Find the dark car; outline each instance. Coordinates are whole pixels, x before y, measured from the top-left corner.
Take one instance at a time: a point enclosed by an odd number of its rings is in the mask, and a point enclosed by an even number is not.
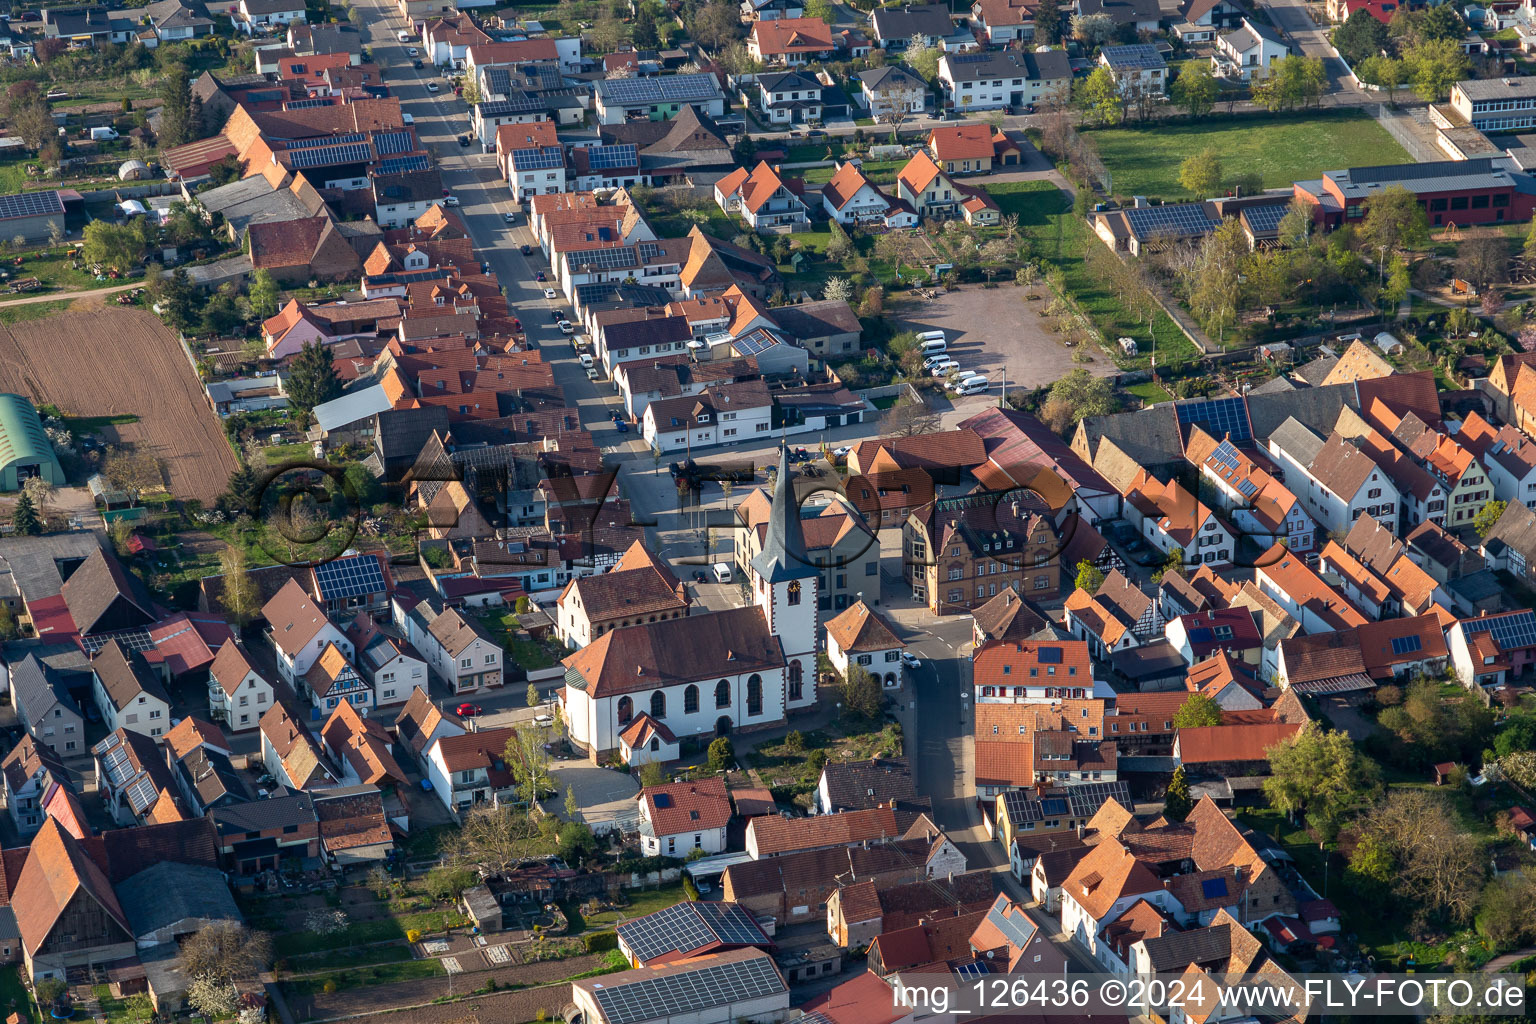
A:
[[[696,583],[708,583],[708,576],[703,570],[698,570],[693,573],[693,578]]]
[[[413,68],[419,70],[424,68],[424,62],[420,59],[415,59],[412,63]]]
[[[546,274],[542,271],[538,271],[536,274],[536,282],[546,282]]]
[[[526,244],[522,244],[520,248],[521,255],[526,256],[531,255],[531,247]]]
[[[1166,560],[1166,556],[1161,552],[1153,549],[1149,549],[1133,556],[1132,560],[1136,565],[1144,567],[1152,567],[1162,565]]]
[[[557,308],[556,308],[551,311],[552,316],[551,317],[552,321],[557,322],[566,318],[562,310]]]
[[[471,143],[470,135],[465,134],[458,137],[458,142],[461,147],[469,147]]]

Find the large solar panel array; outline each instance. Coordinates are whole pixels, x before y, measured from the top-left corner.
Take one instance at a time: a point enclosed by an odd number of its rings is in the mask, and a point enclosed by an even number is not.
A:
[[[1246,208],[1241,212],[1254,234],[1268,234],[1277,232],[1281,221],[1289,209],[1288,205],[1280,204],[1269,204]]]
[[[38,216],[63,213],[63,204],[56,191],[47,190],[0,196],[0,219]]]
[[[638,263],[633,248],[621,246],[601,249],[580,250],[567,253],[565,259],[567,267],[572,270],[607,270],[634,267]]]
[[[780,338],[765,329],[758,328],[735,340],[732,344],[742,356],[755,356],[780,343]]]
[[[719,90],[713,75],[702,73],[654,78],[619,79],[603,81],[598,85],[605,100],[620,104],[637,104],[661,101],[674,102],[707,100],[718,96]]]
[[[289,110],[309,109],[333,105],[333,101],[329,98],[312,98],[290,101],[285,104],[284,109]],[[247,94],[248,98],[254,98],[252,94]]]
[[[336,136],[323,136],[294,140],[288,143],[286,148],[290,150],[304,149],[345,144],[367,142],[367,136],[363,133],[351,133],[346,135]]]
[[[647,241],[642,241],[637,244],[636,251],[640,260],[645,261],[649,261],[658,257],[662,251],[661,247],[655,242]]]
[[[565,166],[564,150],[558,146],[548,146],[537,149],[515,150],[512,155],[513,169],[521,171],[547,170]]]
[[[298,169],[368,162],[373,158],[373,151],[366,142],[325,147],[319,147],[290,151],[288,155],[290,166]]]
[[[385,174],[429,170],[431,161],[424,155],[412,155],[414,156],[394,157],[380,161],[378,166],[379,172]]]
[[[95,656],[109,641],[116,640],[123,649],[142,653],[157,646],[147,630],[143,628],[83,637],[79,640],[88,655]]]
[[[126,793],[130,807],[136,815],[142,814],[150,808],[156,802],[158,795],[153,782],[148,774],[143,774],[128,787]]]
[[[1487,631],[1491,634],[1501,651],[1508,651],[1516,647],[1536,646],[1536,612],[1525,610],[1506,615],[1485,617],[1464,621],[1461,626],[1468,634]]]
[[[321,563],[314,570],[318,586],[324,599],[329,601],[385,592],[386,586],[378,558],[365,554]]]
[[[1198,424],[1215,438],[1229,439],[1236,444],[1252,440],[1252,432],[1245,400],[1239,396],[1202,401],[1178,402],[1175,407],[1180,426]]]
[[[629,1024],[695,1013],[699,1010],[773,995],[785,991],[784,983],[770,957],[764,956],[748,960],[723,963],[681,973],[664,975],[623,984],[594,983],[592,993],[608,1024]]]
[[[638,165],[638,151],[636,146],[632,144],[605,145],[587,148],[588,167],[593,170],[632,167]]]
[[[109,785],[114,788],[119,788],[136,774],[137,770],[130,760],[124,744],[120,740],[100,758],[101,762],[106,774]]]
[[[413,134],[408,131],[376,133],[373,137],[374,146],[380,156],[391,156],[409,152],[416,148]]]
[[[478,106],[482,117],[491,117],[532,112],[541,112],[545,110],[544,102],[532,96],[522,95],[508,97],[504,99],[483,102]]]
[[[1154,45],[1148,44],[1127,45],[1106,47],[1100,52],[1112,69],[1153,69],[1167,66],[1165,61]]]
[[[1213,452],[1210,459],[1217,464],[1231,471],[1237,470],[1242,460],[1240,453],[1229,441],[1223,440]]]
[[[1091,818],[1107,800],[1113,799],[1128,807],[1131,803],[1128,784],[1124,782],[1090,784],[1068,787],[1064,793],[1038,799],[1032,791],[1014,791],[1004,795],[1005,808],[1015,827],[1027,822],[1039,822],[1053,815],[1065,815],[1078,818]]]
[[[643,963],[676,952],[687,953],[717,943],[743,946],[767,943],[767,937],[748,913],[735,903],[684,902],[619,926],[618,935],[633,956]]]
[[[1190,203],[1130,208],[1123,211],[1128,222],[1138,237],[1145,239],[1160,237],[1167,238],[1198,237],[1210,233],[1219,225],[1208,213],[1202,203]]]

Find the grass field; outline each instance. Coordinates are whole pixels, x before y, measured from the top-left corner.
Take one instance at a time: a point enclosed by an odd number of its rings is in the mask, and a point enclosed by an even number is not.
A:
[[[1111,176],[1112,193],[1118,196],[1136,195],[1169,199],[1191,198],[1178,183],[1179,166],[1185,158],[1211,148],[1219,154],[1225,174],[1259,171],[1265,187],[1290,186],[1294,181],[1320,177],[1324,171],[1351,167],[1413,162],[1408,153],[1370,116],[1351,114],[1273,120],[1265,119],[1220,123],[1182,123],[1099,130],[1083,133],[1096,147]]]
[[[398,914],[392,917],[350,923],[340,932],[328,935],[305,931],[292,931],[277,935],[275,942],[275,950],[279,956],[293,956],[406,938],[407,931],[415,929],[427,935],[463,924],[462,915],[452,911],[437,910],[418,913]]]
[[[1005,214],[1017,214],[1020,229],[1030,240],[1034,253],[1064,273],[1066,290],[1105,337],[1111,339],[1124,335],[1144,340],[1149,334],[1147,323],[1137,323],[1108,288],[1087,271],[1084,258],[1087,246],[1101,244],[1090,232],[1084,220],[1073,213],[1069,196],[1045,180],[993,184],[986,189]],[[1174,322],[1159,309],[1154,322],[1159,353],[1163,360],[1194,357],[1197,351]],[[1146,367],[1149,357],[1124,358],[1116,353],[1116,363],[1123,367]]]
[[[681,883],[645,890],[628,890],[626,894],[632,904],[621,911],[609,911],[593,915],[587,919],[587,927],[600,927],[617,923],[621,916],[626,920],[632,920],[678,904],[686,899]]]

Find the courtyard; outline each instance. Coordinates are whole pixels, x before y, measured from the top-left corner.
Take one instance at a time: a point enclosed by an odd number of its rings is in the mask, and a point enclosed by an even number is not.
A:
[[[943,329],[949,342],[946,352],[965,370],[986,374],[996,384],[1006,374],[1007,386],[1033,389],[1046,386],[1080,366],[1096,376],[1107,376],[1117,372],[1114,364],[1103,352],[1090,348],[1091,362],[1075,363],[1072,352],[1050,328],[1042,314],[1050,299],[1050,289],[1043,283],[1027,288],[1010,283],[991,287],[968,285],[897,311],[898,329],[919,332]],[[987,396],[996,399],[995,387]]]

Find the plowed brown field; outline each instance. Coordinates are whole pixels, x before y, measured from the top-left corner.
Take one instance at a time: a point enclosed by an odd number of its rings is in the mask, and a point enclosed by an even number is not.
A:
[[[215,499],[238,464],[221,426],[180,346],[174,331],[146,311],[104,307],[92,309],[72,309],[37,320],[0,326],[0,390],[27,395],[39,404],[54,404],[67,415],[89,417],[136,415],[139,421],[103,428],[108,441],[150,451],[163,461],[170,490],[179,498]]]

